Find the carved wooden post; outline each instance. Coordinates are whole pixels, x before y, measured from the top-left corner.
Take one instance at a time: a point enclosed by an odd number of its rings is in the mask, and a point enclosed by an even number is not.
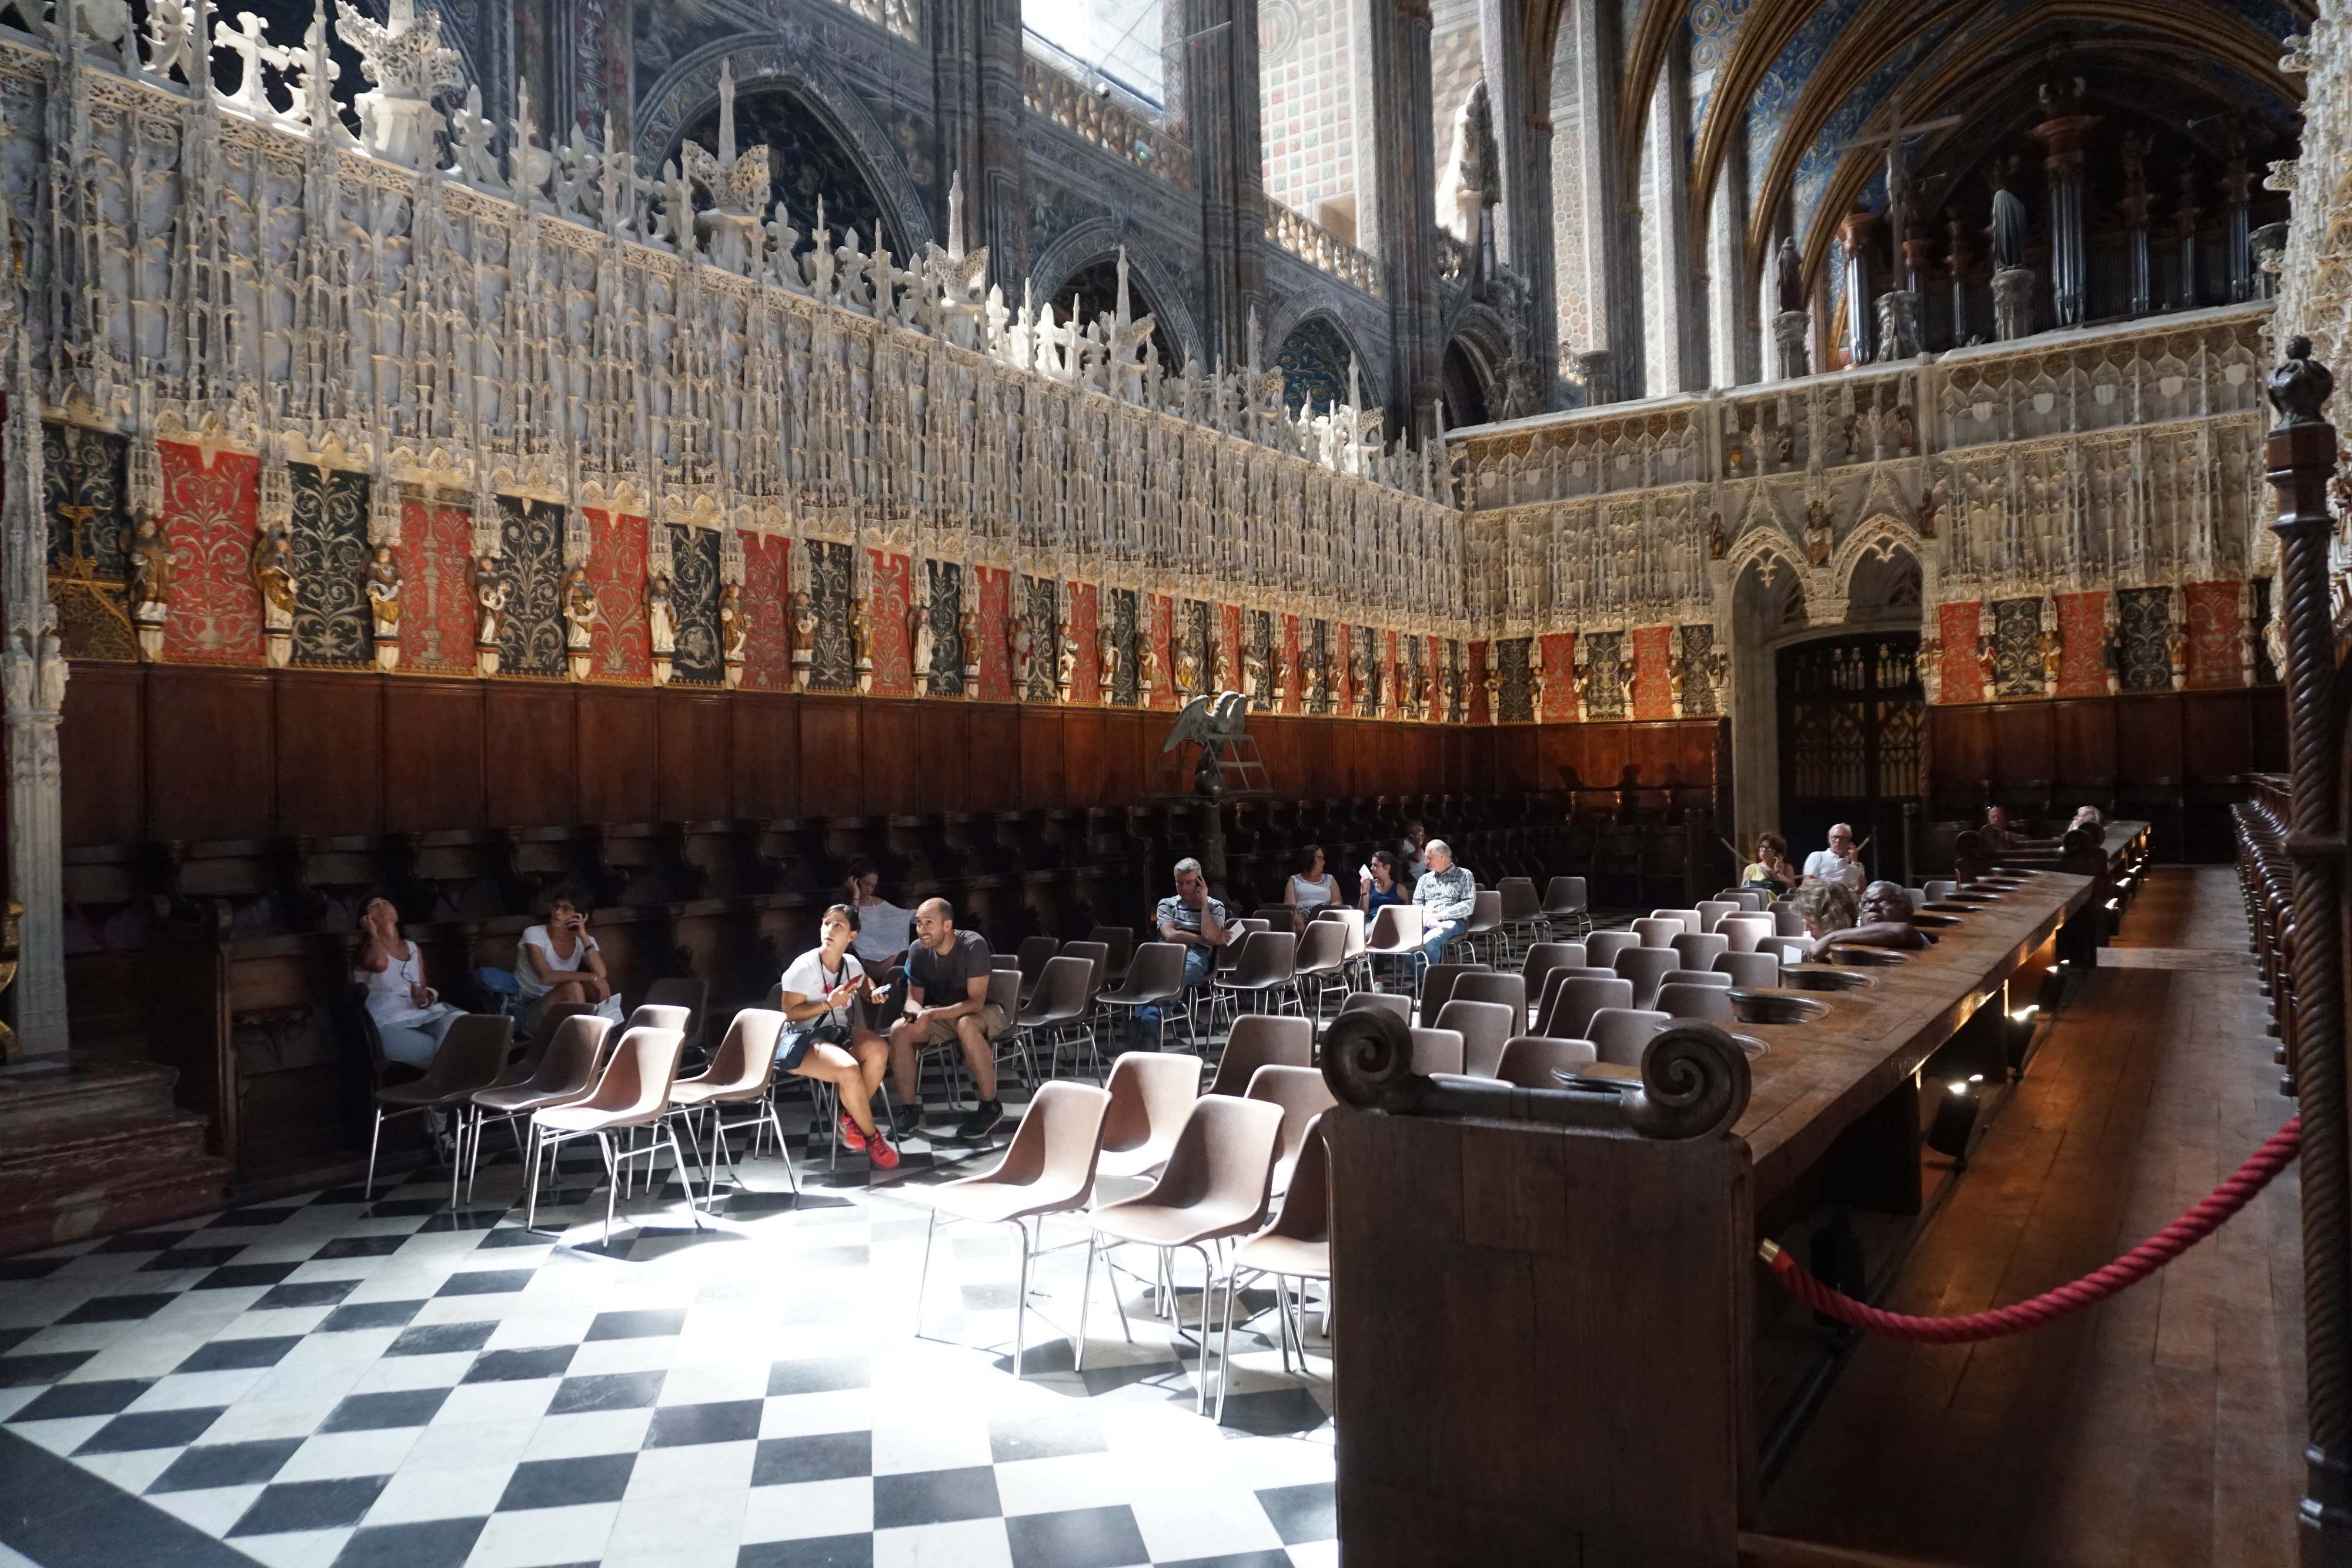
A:
[[[2340,942],[2343,833],[2338,817],[2337,721],[2327,568],[2331,526],[2326,495],[2336,464],[2336,433],[2319,413],[2334,387],[2330,371],[2309,358],[2310,343],[2298,336],[2287,345],[2287,362],[2272,375],[2269,394],[2281,417],[2267,439],[2268,479],[2278,493],[2279,595],[2285,629],[2288,718],[2292,761],[2291,818],[2284,846],[2294,864],[2294,1006],[2299,1049],[2296,1082],[2303,1130],[2301,1171],[2307,1384],[2307,1489],[2301,1511],[2301,1560],[2307,1564],[2352,1564],[2352,1217]]]

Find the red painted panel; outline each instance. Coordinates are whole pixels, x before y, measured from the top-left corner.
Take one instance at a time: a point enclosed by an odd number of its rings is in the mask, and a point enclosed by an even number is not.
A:
[[[1071,637],[1076,657],[1073,668],[1072,702],[1081,706],[1098,706],[1100,698],[1099,677],[1100,661],[1097,641],[1099,627],[1099,603],[1097,585],[1075,581],[1066,585]]]
[[[1938,609],[1939,635],[1942,645],[1942,675],[1938,700],[1945,705],[1986,701],[1982,674],[1977,655],[1980,603],[1974,601],[1943,603]]]
[[[163,493],[162,525],[171,543],[171,602],[165,639],[165,657],[173,663],[255,666],[263,664],[260,599],[250,575],[257,525],[258,460],[251,455],[215,451],[208,467],[202,450],[177,443],[158,442]]]
[[[2057,595],[2059,628],[2063,647],[2057,695],[2060,698],[2107,695],[2105,653],[2106,632],[2105,614],[2109,595],[2103,591]]]
[[[1242,610],[1236,605],[1222,604],[1217,607],[1217,642],[1230,661],[1229,685],[1237,688],[1243,684],[1242,637]]]
[[[468,574],[473,530],[471,513],[456,506],[431,508],[413,501],[404,504],[401,542],[395,554],[403,577],[400,670],[404,673],[473,673],[476,617]]]
[[[741,687],[751,690],[789,690],[791,685],[786,613],[790,591],[790,541],[784,538],[745,535],[742,539],[745,555],[745,580],[742,597],[746,625]]]
[[[1327,631],[1328,646],[1333,653],[1335,674],[1330,694],[1335,712],[1352,713],[1354,705],[1352,685],[1354,664],[1353,628],[1348,622],[1332,622]]]
[[[1009,631],[1010,575],[1004,569],[978,567],[979,582],[980,699],[986,702],[1013,702],[1010,668]]]
[[[1145,596],[1146,614],[1146,631],[1158,662],[1160,679],[1152,693],[1147,695],[1144,706],[1167,706],[1175,674],[1172,648],[1173,599],[1170,596],[1151,592]]]
[[[1641,627],[1633,631],[1636,671],[1632,716],[1644,720],[1663,720],[1674,717],[1671,669],[1672,627]]]
[[[907,556],[869,550],[872,566],[871,608],[874,624],[872,691],[878,695],[908,695],[912,691],[908,616],[911,563]]]
[[[1575,694],[1573,677],[1575,632],[1546,634],[1541,640],[1546,677],[1545,703],[1539,718],[1546,722],[1567,722],[1575,719]],[[1535,787],[1551,789],[1550,783]]]
[[[2240,584],[2232,580],[2187,584],[2184,589],[2189,634],[2187,685],[2189,688],[2241,687],[2243,682],[2238,642]]]
[[[590,678],[593,681],[643,684],[651,679],[649,633],[645,616],[648,523],[644,517],[608,515],[593,509],[583,512],[591,528],[592,543],[585,568],[599,607],[599,620],[593,632]]]

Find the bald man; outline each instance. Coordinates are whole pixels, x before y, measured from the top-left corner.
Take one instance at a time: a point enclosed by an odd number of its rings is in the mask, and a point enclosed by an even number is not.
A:
[[[951,904],[936,897],[918,906],[915,921],[916,942],[908,952],[906,1015],[889,1030],[888,1041],[896,1104],[891,1112],[894,1129],[901,1138],[919,1130],[923,1117],[919,1094],[919,1051],[927,1045],[960,1044],[981,1104],[955,1128],[953,1139],[973,1143],[986,1138],[1004,1118],[998,1097],[992,1043],[1011,1030],[1013,1021],[1002,1008],[988,1001],[992,967],[991,946],[978,932],[956,929]]]

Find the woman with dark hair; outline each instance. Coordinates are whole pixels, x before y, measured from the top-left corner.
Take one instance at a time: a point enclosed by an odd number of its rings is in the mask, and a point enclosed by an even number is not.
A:
[[[619,998],[614,992],[595,938],[585,930],[590,905],[583,890],[566,883],[549,892],[544,921],[525,930],[519,942],[516,977],[522,996],[530,1004],[532,1022],[550,1001],[590,1004],[598,1015],[618,1023],[624,1017]]]
[[[1319,845],[1310,844],[1297,853],[1297,869],[1286,883],[1285,902],[1295,909],[1297,919],[1310,920],[1322,908],[1337,905],[1341,901],[1336,879],[1327,871],[1325,853]]]
[[[1366,867],[1364,889],[1359,899],[1359,907],[1364,910],[1368,923],[1386,905],[1409,904],[1412,900],[1411,887],[1400,876],[1399,857],[1391,851],[1382,850],[1374,852]]]
[[[1748,866],[1742,875],[1742,887],[1769,891],[1774,897],[1785,896],[1797,883],[1797,875],[1788,861],[1787,839],[1776,832],[1767,831],[1759,837],[1756,861]]]
[[[871,1000],[880,999],[858,958],[849,950],[859,927],[859,912],[848,904],[835,904],[822,915],[820,946],[799,956],[782,972],[778,1004],[787,1022],[779,1039],[775,1061],[782,1071],[835,1085],[839,1098],[838,1124],[843,1142],[855,1151],[866,1153],[877,1169],[889,1170],[899,1165],[899,1155],[873,1119],[869,1102],[888,1063],[888,1046],[880,1035],[854,1022],[849,1009],[862,993]]]
[[[906,955],[912,943],[913,911],[892,904],[877,895],[879,872],[868,857],[858,855],[847,862],[845,903],[856,912],[855,933],[850,950],[856,956],[866,974],[889,994],[877,999],[878,1006],[860,1009],[866,1021],[894,1022],[904,1007]]]

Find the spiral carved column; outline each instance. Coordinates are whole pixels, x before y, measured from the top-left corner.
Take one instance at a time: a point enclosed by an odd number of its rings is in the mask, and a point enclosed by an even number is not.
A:
[[[2309,359],[2309,342],[2299,337],[2288,345],[2288,361],[2272,375],[2270,396],[2281,417],[2267,439],[2268,480],[2278,493],[2279,584],[2287,653],[2286,678],[2292,769],[2292,817],[2285,847],[2294,867],[2293,977],[2299,1050],[2296,1084],[2303,1120],[2302,1197],[2308,1417],[2307,1486],[2300,1517],[2301,1559],[2305,1564],[2352,1565],[2352,1164],[2347,1164],[2347,1106],[2341,949],[2343,831],[2339,817],[2337,754],[2342,727],[2336,711],[2334,652],[2327,580],[2329,520],[2326,490],[2336,466],[2336,432],[2319,413],[2334,385],[2328,371]]]

